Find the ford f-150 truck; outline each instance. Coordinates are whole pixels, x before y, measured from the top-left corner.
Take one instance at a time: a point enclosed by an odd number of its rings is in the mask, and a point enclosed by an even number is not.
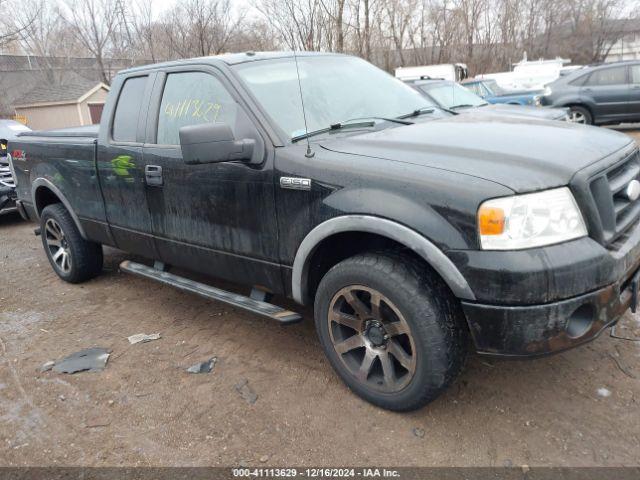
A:
[[[44,251],[59,278],[74,283],[88,280],[101,272],[103,244],[149,259],[149,263],[123,262],[120,269],[242,308],[284,324],[301,320],[301,315],[272,303],[272,295],[291,297],[301,305],[313,305],[317,334],[333,368],[354,392],[376,405],[393,410],[413,410],[436,398],[459,374],[471,344],[481,354],[528,358],[565,350],[593,339],[636,305],[640,246],[640,161],[636,145],[625,135],[605,129],[559,122],[503,116],[456,115],[434,109],[418,92],[361,59],[331,54],[245,53],[135,67],[116,75],[98,127],[21,134],[9,147],[21,214],[39,223]],[[228,292],[170,270],[172,266],[247,285],[247,295]]]

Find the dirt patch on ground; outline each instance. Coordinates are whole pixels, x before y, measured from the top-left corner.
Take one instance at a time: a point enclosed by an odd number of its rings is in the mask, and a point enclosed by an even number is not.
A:
[[[556,356],[533,361],[496,361],[473,356],[461,378],[444,396],[418,412],[402,415],[377,409],[351,394],[333,373],[316,339],[310,310],[304,323],[285,328],[244,312],[118,272],[117,266],[127,255],[107,249],[104,275],[78,287],[63,283],[53,274],[31,225],[9,216],[0,220],[0,456],[3,465],[167,465],[382,465],[477,466],[526,465],[599,466],[637,465],[640,459],[640,343],[610,338],[608,331],[591,344]],[[43,364],[94,345],[113,350],[105,371],[70,375],[38,371]],[[214,356],[218,359],[212,374],[186,374],[185,367]],[[162,339],[130,346],[128,335],[160,332]],[[638,318],[629,314],[624,318],[625,332],[640,334]],[[235,388],[244,380],[258,398],[253,404]]]

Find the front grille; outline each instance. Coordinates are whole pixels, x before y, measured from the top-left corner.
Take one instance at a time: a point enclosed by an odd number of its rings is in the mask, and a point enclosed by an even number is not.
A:
[[[602,225],[604,242],[610,245],[614,242],[640,219],[640,199],[631,200],[627,194],[627,188],[632,180],[638,180],[640,176],[640,157],[637,149],[634,152],[613,166],[593,177],[590,184],[590,189],[596,204]]]
[[[8,186],[11,187],[15,187],[15,181],[11,172],[9,165],[8,157],[7,156],[3,157],[0,157],[0,185]]]

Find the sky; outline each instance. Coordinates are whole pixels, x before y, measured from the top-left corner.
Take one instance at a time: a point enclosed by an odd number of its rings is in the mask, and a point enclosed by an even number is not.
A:
[[[180,3],[181,0],[152,0],[154,8],[157,14],[161,14],[169,9],[174,5]],[[238,9],[245,8],[253,9],[247,0],[231,0],[231,4],[233,8]]]

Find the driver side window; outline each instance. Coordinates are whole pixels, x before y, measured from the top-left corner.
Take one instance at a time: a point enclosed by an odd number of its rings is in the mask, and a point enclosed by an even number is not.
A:
[[[212,75],[204,72],[181,72],[168,74],[164,88],[159,114],[156,143],[162,145],[179,145],[179,129],[184,126],[213,122],[223,122],[234,128],[237,111],[237,104],[221,82]]]

